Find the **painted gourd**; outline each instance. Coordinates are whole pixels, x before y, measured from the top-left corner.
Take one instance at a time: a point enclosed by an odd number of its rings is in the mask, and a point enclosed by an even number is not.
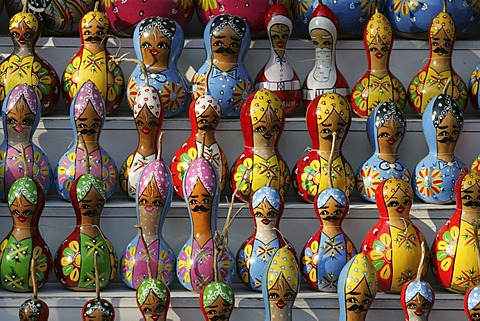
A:
[[[33,288],[31,277],[31,261],[34,260],[35,270],[35,278],[39,287],[47,282],[52,270],[52,255],[39,230],[39,222],[45,203],[45,193],[39,183],[32,179],[26,176],[20,178],[14,182],[9,191],[8,198],[8,207],[13,220],[13,226],[10,232],[1,243],[2,252],[0,256],[0,280],[3,288],[10,291],[19,292],[31,292]]]
[[[41,116],[41,108],[40,101],[33,87],[25,85],[16,85],[7,95],[2,106],[2,119],[4,134],[4,140],[0,146],[0,199],[6,201],[9,189],[15,181],[25,175],[25,169],[27,175],[40,183],[44,191],[48,193],[53,180],[53,174],[47,156],[42,149],[33,142],[33,137]]]
[[[210,21],[205,28],[203,36],[206,53],[206,60],[193,76],[192,83],[192,96],[193,100],[202,95],[211,95],[217,100],[221,107],[223,117],[239,117],[241,107],[247,96],[253,91],[253,84],[245,65],[244,61],[250,42],[250,31],[248,26],[245,21],[236,16],[228,14],[221,14]]]
[[[48,306],[45,301],[37,298],[31,298],[22,303],[19,309],[19,321],[29,321],[33,320],[38,321],[48,321],[49,315],[49,310]]]
[[[455,24],[450,14],[443,9],[433,20],[430,25],[428,37],[429,42],[430,54],[426,65],[414,76],[410,82],[407,95],[408,101],[413,110],[419,115],[423,114],[428,103],[439,94],[444,93],[451,95],[457,102],[462,111],[467,107],[468,97],[468,90],[466,85],[453,68],[452,63],[452,55],[455,39],[455,35],[456,31]]]
[[[289,9],[285,5],[279,4],[271,7],[265,19],[265,24],[270,42],[270,56],[267,62],[257,75],[254,86],[255,90],[266,88],[271,90],[282,100],[284,112],[286,117],[290,116],[294,114],[302,100],[302,93],[300,80],[297,74],[287,60],[286,46],[293,29],[293,17]]]
[[[265,321],[292,321],[292,313],[294,302],[299,291],[300,283],[300,271],[295,254],[286,246],[275,251],[272,258],[266,267],[263,274],[265,279],[262,283],[262,291],[265,310]]]
[[[236,191],[235,197],[244,202],[248,202],[252,194],[261,187],[268,184],[272,187],[278,190],[281,195],[285,195],[288,191],[290,183],[290,172],[288,166],[283,159],[278,149],[278,142],[282,133],[285,121],[282,104],[281,100],[271,91],[267,89],[261,89],[251,94],[245,102],[242,108],[242,112],[240,117],[241,127],[244,138],[245,146],[243,152],[236,160],[234,165],[231,170],[230,181],[231,189]]]
[[[369,0],[367,1],[361,0],[299,0],[293,2],[293,11],[296,23],[301,32],[306,35],[309,33],[308,24],[310,17],[313,17],[313,13],[315,9],[322,5],[328,6],[335,14],[338,18],[340,25],[339,33],[344,36],[349,37],[360,37],[367,21],[374,13],[376,8],[380,7],[383,1],[379,0]]]
[[[386,8],[385,12],[392,25],[395,32],[401,36],[406,38],[423,39],[427,39],[429,24],[442,9],[445,1],[433,0],[425,0],[413,2],[409,0],[386,0]],[[479,21],[478,10],[473,1],[468,1],[446,0],[446,7],[451,14],[457,27],[457,36],[461,38],[476,36],[480,28]]]
[[[78,32],[78,24],[83,16],[85,14],[93,9],[96,1],[88,0],[58,0],[54,1],[48,0],[44,1],[28,0],[27,11],[36,15],[44,28],[45,33],[49,35],[60,36],[72,35]],[[10,17],[17,13],[22,12],[25,0],[5,0],[5,6]]]
[[[220,195],[219,190],[219,179],[215,169],[212,164],[203,157],[199,157],[190,164],[183,181],[183,188],[191,225],[191,232],[189,238],[183,246],[177,258],[177,276],[182,286],[191,291],[200,292],[207,284],[216,280],[214,264],[217,264],[218,274],[218,280],[228,284],[232,282],[235,271],[235,257],[228,248],[215,260],[215,249],[213,236],[216,229],[217,217],[217,213]]]
[[[157,279],[149,278],[140,284],[136,291],[136,301],[144,321],[167,321],[167,317],[170,301],[170,290],[163,282]]]
[[[422,159],[416,166],[413,181],[415,185],[415,193],[423,202],[440,204],[451,203],[455,202],[454,192],[455,184],[458,179],[466,170],[465,164],[460,159],[455,156],[455,147],[463,127],[463,113],[456,101],[451,96],[444,94],[440,94],[430,101],[426,108],[422,118],[422,125],[423,131],[429,150],[429,154]]]
[[[464,300],[464,310],[467,316],[469,321],[478,321],[480,317],[480,286],[477,286],[470,288],[465,295]]]
[[[216,129],[221,118],[221,108],[216,99],[209,95],[197,97],[190,105],[189,114],[191,129],[191,134],[187,139],[177,150],[174,155],[170,164],[170,169],[172,173],[174,190],[181,198],[184,198],[183,183],[185,174],[191,163],[198,157],[198,153],[203,150],[202,156],[214,166],[220,179],[220,192],[224,191],[228,178],[228,168],[226,156],[215,137]]]
[[[204,26],[208,24],[208,22],[222,14],[228,14],[235,15],[247,22],[253,35],[261,35],[265,33],[263,22],[268,11],[274,4],[283,2],[281,1],[247,0],[198,0],[196,4],[197,15],[200,21]]]
[[[83,174],[74,181],[71,187],[71,196],[72,206],[76,216],[76,226],[73,232],[62,242],[57,251],[54,260],[54,271],[61,284],[68,289],[76,291],[95,291],[95,265],[94,259],[96,254],[98,267],[100,284],[100,289],[105,288],[116,277],[118,259],[112,244],[105,236],[100,227],[100,216],[106,200],[106,192],[103,181],[93,174]]]
[[[79,30],[81,41],[81,45],[79,50],[69,61],[63,73],[62,82],[63,97],[68,106],[70,105],[78,91],[86,81],[91,81],[96,85],[103,99],[106,103],[106,112],[109,114],[116,110],[123,98],[125,89],[123,73],[120,67],[111,57],[106,47],[107,38],[110,28],[110,23],[105,14],[99,11],[91,11],[83,16],[79,25]]]
[[[93,321],[97,320],[106,321],[114,321],[115,317],[115,311],[112,303],[105,299],[97,298],[87,301],[82,308],[82,321]]]
[[[174,20],[183,28],[185,28],[193,16],[194,8],[194,4],[190,1],[162,0],[162,2],[142,0],[134,0],[118,1],[115,0],[111,1],[102,1],[102,10],[106,15],[110,21],[112,26],[112,32],[116,35],[124,37],[131,37],[137,24],[143,19],[156,16],[163,17]]]
[[[57,190],[64,200],[70,200],[70,189],[74,180],[83,174],[87,173],[87,158],[90,173],[100,178],[105,186],[106,190],[107,199],[113,194],[116,184],[117,170],[113,160],[99,143],[100,135],[105,122],[105,105],[99,91],[93,82],[88,81],[83,84],[78,93],[73,100],[70,109],[70,118],[74,135],[74,145],[60,159],[55,170],[55,182]]]
[[[165,117],[169,117],[177,115],[188,106],[189,100],[189,95],[185,93],[190,90],[185,83],[182,75],[178,69],[177,62],[181,54],[184,44],[184,36],[183,31],[179,24],[171,19],[160,17],[150,17],[140,21],[135,30],[133,36],[133,43],[137,59],[141,61],[145,64],[148,78],[148,84],[158,90],[162,103],[164,109]],[[146,84],[145,76],[142,71],[141,67],[137,65],[128,79],[127,90],[127,97],[130,108],[134,109],[137,92]]]
[[[34,14],[21,12],[16,14],[10,19],[9,26],[10,36],[14,45],[13,53],[8,56],[0,65],[0,101],[4,100],[7,93],[17,85],[22,84],[33,86],[41,102],[41,110],[43,115],[47,114],[55,108],[60,96],[60,83],[57,75],[53,67],[44,59],[37,54],[35,47],[41,33],[40,23]]]
[[[470,288],[480,284],[479,263],[475,259],[477,254],[475,249],[474,224],[475,220],[480,219],[480,175],[477,171],[472,171],[461,176],[456,183],[455,195],[456,201],[456,209],[450,218],[438,231],[432,246],[432,259],[431,261],[432,271],[438,284],[450,291],[463,294]]]
[[[338,282],[340,273],[345,265],[351,258],[357,254],[355,246],[351,240],[342,229],[342,222],[348,213],[349,207],[349,199],[343,191],[335,188],[327,188],[315,197],[314,210],[316,215],[320,221],[320,227],[316,233],[306,242],[301,255],[301,263],[302,273],[304,278],[310,286],[317,290],[325,292],[337,292]]]
[[[284,200],[282,195],[275,189],[268,186],[263,186],[253,193],[249,204],[250,212],[254,220],[254,232],[240,247],[236,256],[237,262],[237,274],[245,285],[251,289],[257,291],[262,291],[261,287],[265,269],[276,251],[284,246],[288,246],[289,250],[295,255],[295,251],[290,242],[284,238],[279,229],[280,221],[284,208]]]
[[[202,311],[205,321],[213,321],[220,320],[229,321],[235,302],[235,296],[232,288],[228,285],[222,282],[215,281],[210,283],[204,288],[200,294],[199,298],[200,302],[200,307]]]
[[[312,144],[312,148],[297,162],[293,170],[293,187],[297,194],[305,201],[312,203],[316,195],[329,186],[329,173],[332,180],[332,186],[344,191],[348,197],[353,191],[355,184],[355,178],[353,169],[343,155],[342,150],[342,145],[348,132],[351,121],[351,110],[348,101],[341,95],[334,93],[320,95],[314,99],[307,109],[306,118],[307,127]],[[335,143],[332,159],[332,171],[330,172],[328,168],[328,162],[332,149],[332,143]],[[335,142],[333,133],[336,133]]]
[[[351,105],[353,110],[358,116],[366,118],[378,105],[384,102],[390,101],[396,104],[399,109],[403,111],[406,103],[406,91],[403,85],[397,77],[391,73],[389,66],[390,55],[392,51],[393,43],[393,35],[391,25],[385,16],[381,12],[376,12],[368,21],[363,35],[363,39],[368,61],[368,69],[364,75],[357,81],[353,87],[351,99]]]
[[[337,93],[348,98],[350,93],[348,84],[336,64],[336,48],[338,28],[338,21],[334,13],[325,5],[319,5],[312,14],[308,27],[309,34],[314,46],[315,57],[314,58],[314,66],[307,76],[302,87],[304,105],[307,109],[309,105],[317,96],[327,93]]]
[[[157,152],[156,143],[156,139],[161,128],[163,121],[164,111],[157,91],[154,87],[148,86],[143,86],[137,92],[133,110],[133,116],[138,135],[138,142],[135,151],[129,155],[122,165],[119,172],[119,184],[123,192],[135,200],[137,184],[142,171],[151,161],[155,160]]]
[[[359,253],[352,258],[344,267],[341,272],[338,283],[338,299],[340,312],[339,321],[365,321],[368,311],[376,296],[378,288],[378,279],[374,266],[364,253]]]
[[[173,192],[172,183],[172,177],[167,165],[162,161],[160,152],[156,158],[149,163],[143,170],[138,180],[136,199],[137,219],[144,236],[150,258],[150,267],[153,274],[151,277],[161,280],[167,285],[171,284],[175,276],[175,254],[169,245],[162,237],[162,230],[172,199]],[[123,253],[121,264],[122,278],[124,283],[130,288],[137,289],[142,282],[149,276],[148,271],[148,260],[146,260],[147,252],[139,231],[132,241],[127,245]]]
[[[375,192],[378,185],[384,180],[394,176],[407,182],[411,182],[411,175],[405,163],[399,159],[398,150],[401,143],[407,130],[407,122],[402,112],[395,103],[389,101],[382,103],[373,110],[367,121],[367,135],[372,149],[373,155],[366,160],[358,169],[356,177],[356,185],[361,197],[368,202],[375,202]]]
[[[429,315],[433,307],[435,299],[435,295],[434,290],[428,282],[417,280],[413,280],[406,283],[403,287],[400,294],[400,298],[406,321],[428,321]]]
[[[410,210],[414,196],[411,186],[406,182],[396,177],[392,177],[381,182],[376,191],[376,203],[380,216],[378,221],[366,235],[362,245],[362,251],[372,262],[377,273],[380,291],[388,293],[399,293],[406,282],[416,278],[422,252],[422,242],[427,258],[429,253],[423,235],[410,219]],[[420,270],[423,277],[427,271],[427,263]]]

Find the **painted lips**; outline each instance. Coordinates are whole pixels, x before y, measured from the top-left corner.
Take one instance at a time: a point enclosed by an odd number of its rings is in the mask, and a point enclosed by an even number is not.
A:
[[[395,210],[399,213],[404,213],[402,212],[406,209],[402,206],[400,206]]]
[[[23,223],[24,222],[27,220],[27,217],[23,215],[19,215],[18,218],[19,221]]]
[[[279,309],[284,309],[282,308],[286,305],[284,301],[283,300],[279,300],[276,304]]]
[[[267,140],[268,140],[273,136],[269,133],[266,133],[262,136]]]
[[[147,134],[149,134],[150,130],[148,127],[142,127],[142,130],[141,128],[142,133],[146,135]]]
[[[414,311],[415,315],[419,316],[423,315],[423,311],[420,309],[418,309]]]
[[[278,43],[277,41],[277,46],[281,48],[283,48],[285,44],[284,43],[283,41],[279,41]]]
[[[383,56],[383,54],[379,52],[378,51],[375,55],[375,56],[377,59],[381,59]]]
[[[265,218],[260,221],[265,225],[271,224],[270,223],[271,221],[269,219]]]
[[[159,52],[157,51],[159,50],[153,49],[149,51],[151,52],[150,53],[154,56],[158,55]]]
[[[24,129],[23,126],[19,125],[15,125],[17,126],[14,126],[14,130],[19,133],[21,133],[23,130]]]
[[[391,145],[393,145],[396,141],[396,139],[392,138],[390,138],[386,141]]]

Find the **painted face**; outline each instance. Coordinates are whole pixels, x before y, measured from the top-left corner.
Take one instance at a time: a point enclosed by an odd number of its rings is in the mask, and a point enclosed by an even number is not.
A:
[[[333,132],[337,132],[336,139],[336,146],[339,147],[342,140],[343,140],[345,128],[346,128],[347,124],[340,116],[335,109],[332,112],[322,123],[318,124],[318,134],[319,140],[322,145],[322,147],[330,149],[333,141]]]
[[[231,314],[233,307],[232,305],[227,302],[220,296],[218,296],[218,297],[210,306],[206,307],[205,308],[205,314],[206,314],[209,321],[219,321],[228,320]]]
[[[29,108],[26,101],[23,96],[22,96],[8,114],[6,120],[8,133],[16,136],[21,135],[25,137],[29,137],[35,120],[35,116]]]
[[[296,296],[296,292],[292,289],[284,277],[283,273],[281,273],[274,285],[268,291],[268,295],[269,305],[272,317],[272,320],[282,320],[281,315],[285,316],[291,313],[291,311]]]
[[[264,147],[274,147],[281,127],[281,121],[269,107],[267,110],[257,122],[253,126],[253,137],[255,146]]]
[[[463,208],[467,207],[473,210],[480,207],[480,186],[476,184],[473,185],[467,189],[463,190],[461,190],[461,194],[462,206]]]
[[[194,186],[193,190],[191,194],[188,198],[190,210],[191,210],[192,214],[196,214],[201,215],[206,214],[210,214],[212,209],[213,196],[208,193],[208,192],[199,179],[198,179]]]
[[[138,199],[138,207],[140,215],[141,220],[146,222],[145,226],[156,225],[161,214],[164,206],[164,202],[159,191],[156,183],[154,179],[152,179],[147,186]]]
[[[20,48],[29,48],[33,47],[36,36],[36,32],[29,28],[23,20],[17,27],[13,28],[10,29],[10,33],[11,37],[14,41],[14,42],[20,46]]]
[[[314,48],[317,49],[322,49],[333,50],[333,37],[327,30],[323,29],[314,29],[310,32],[310,36],[313,42]]]
[[[469,312],[470,320],[473,321],[480,321],[480,303],[479,303],[472,309],[467,312]]]
[[[444,29],[442,27],[432,38],[431,44],[432,46],[432,53],[433,51],[432,58],[433,56],[440,57],[446,56],[448,57],[451,53],[453,42],[447,35]]]
[[[272,229],[276,226],[277,220],[278,210],[271,205],[266,198],[258,205],[258,206],[254,208],[254,215],[256,223],[257,228],[267,228]]]
[[[144,303],[141,305],[140,309],[145,321],[151,321],[164,320],[165,318],[166,309],[165,302],[156,296],[152,290],[150,292]]]
[[[102,118],[97,114],[91,102],[89,100],[87,107],[80,116],[75,122],[77,131],[82,135],[86,142],[98,141],[99,134],[102,122]]]
[[[328,226],[336,226],[340,220],[344,217],[346,208],[335,200],[332,196],[327,201],[323,206],[318,208],[318,212],[323,225]]]
[[[106,36],[106,31],[107,31],[104,26],[94,19],[93,19],[82,28],[83,40],[85,44],[98,45],[102,44],[103,41],[107,35]]]
[[[399,187],[389,199],[385,201],[387,209],[388,217],[391,218],[395,218],[408,216],[412,203],[412,198]]]
[[[389,47],[385,42],[383,42],[381,38],[377,35],[368,45],[369,53],[370,57],[370,61],[376,65],[385,65],[386,61],[388,57]]]
[[[269,30],[270,34],[269,34],[272,44],[274,50],[277,55],[283,57],[285,52],[287,42],[289,38],[290,29],[287,25],[283,24],[275,24]]]
[[[217,128],[219,121],[219,116],[212,107],[208,107],[203,113],[196,117],[196,121],[198,130],[208,132],[213,131]]]
[[[236,64],[241,44],[242,38],[235,33],[231,27],[228,25],[219,31],[213,31],[211,38],[211,43],[213,58],[213,64],[215,65],[218,63],[234,63]]]
[[[135,123],[138,131],[140,135],[145,136],[157,135],[156,134],[157,130],[159,121],[159,119],[152,114],[146,105],[141,109],[141,110],[139,114],[135,118]]]
[[[408,315],[410,320],[415,320],[418,318],[424,318],[428,317],[428,313],[429,314],[433,304],[426,299],[419,293],[417,293],[410,301],[406,302],[406,306]]]
[[[367,282],[364,277],[357,286],[350,292],[346,293],[345,298],[346,307],[347,315],[347,320],[364,320],[370,306],[374,299],[374,297],[369,290]]]
[[[109,315],[105,315],[99,310],[95,310],[90,314],[86,316],[84,316],[84,321],[113,321],[113,316]]]
[[[18,196],[10,206],[10,211],[14,221],[14,224],[18,226],[22,226],[29,227],[33,216],[35,212],[36,204],[29,203],[27,199],[22,195]]]
[[[405,134],[405,130],[395,118],[391,117],[387,122],[378,129],[377,137],[379,148],[380,153],[385,153],[396,154],[398,150],[400,144]]]
[[[445,118],[441,121],[436,129],[437,143],[438,154],[452,154],[454,150],[457,141],[460,133],[460,125],[455,118],[451,112],[448,112]]]
[[[158,28],[153,28],[148,31],[141,34],[140,39],[140,44],[143,62],[144,62],[148,70],[160,72],[168,68],[168,61],[170,53],[171,45],[171,40],[164,35]]]
[[[94,222],[98,221],[100,215],[103,209],[105,201],[95,188],[92,186],[86,195],[82,200],[78,202],[81,215],[84,222],[87,223],[90,221]]]

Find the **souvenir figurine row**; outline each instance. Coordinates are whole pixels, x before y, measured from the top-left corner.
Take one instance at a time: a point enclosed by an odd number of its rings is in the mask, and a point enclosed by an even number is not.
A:
[[[271,44],[271,52],[267,62],[253,81],[248,74],[244,61],[250,42],[250,29],[244,20],[234,15],[224,14],[213,17],[204,30],[206,60],[193,76],[191,90],[176,66],[184,44],[184,36],[181,26],[172,19],[155,16],[142,19],[135,28],[133,38],[136,56],[145,66],[145,73],[140,65],[135,68],[126,83],[117,59],[111,57],[106,47],[111,25],[108,17],[96,8],[82,16],[79,26],[82,42],[81,47],[64,69],[61,82],[52,66],[36,54],[35,45],[40,35],[41,22],[34,14],[23,11],[14,15],[10,20],[9,29],[14,45],[14,52],[0,64],[0,101],[4,100],[7,93],[18,84],[26,84],[34,87],[41,100],[42,116],[54,110],[62,91],[66,103],[70,105],[78,90],[86,81],[92,81],[97,87],[106,103],[106,114],[112,114],[122,102],[125,91],[129,107],[133,110],[136,93],[147,82],[158,91],[167,117],[175,116],[187,108],[189,101],[203,95],[212,95],[221,106],[222,117],[239,117],[241,106],[251,92],[264,88],[271,90],[281,99],[286,117],[293,115],[302,101],[306,107],[318,95],[333,92],[349,98],[354,112],[361,117],[367,117],[379,103],[391,100],[403,111],[407,101],[416,113],[422,115],[428,102],[439,93],[451,94],[463,110],[467,107],[469,95],[473,106],[478,109],[479,102],[478,93],[478,67],[473,71],[468,88],[452,67],[452,54],[456,33],[455,23],[446,6],[432,19],[428,31],[430,46],[430,56],[425,66],[412,79],[407,88],[389,70],[389,59],[393,44],[393,31],[387,17],[376,10],[366,23],[363,35],[368,61],[368,70],[352,87],[351,98],[349,86],[336,65],[335,48],[339,31],[339,23],[333,11],[327,5],[319,4],[311,15],[309,22],[309,34],[315,47],[315,64],[302,85],[297,74],[286,58],[286,46],[292,32],[294,18],[285,5],[274,5],[268,10],[265,22]]]
[[[285,4],[293,11],[296,25],[303,35],[308,35],[308,22],[316,7],[323,4],[328,6],[338,17],[341,25],[340,33],[345,36],[354,37],[359,37],[366,22],[377,8],[385,13],[399,35],[408,38],[425,38],[428,31],[428,25],[435,15],[441,10],[442,1],[434,0],[425,0],[413,3],[406,1],[389,0],[385,1],[377,0],[369,1],[353,0],[325,0],[321,1],[301,0],[295,1],[290,5],[290,1],[230,0],[202,0],[195,3],[188,1],[162,0],[162,5],[158,6],[155,2],[134,0],[122,1],[111,1],[103,0],[100,5],[112,24],[112,32],[119,36],[131,36],[139,21],[149,16],[159,16],[175,20],[185,29],[195,11],[203,27],[215,16],[221,14],[231,14],[236,15],[247,21],[254,35],[261,36],[266,33],[262,22],[271,6],[281,3]],[[94,1],[88,0],[45,2],[38,2],[31,0],[27,0],[27,12],[35,13],[42,22],[48,34],[53,35],[70,35],[76,32],[76,26],[84,14],[93,9]],[[446,4],[459,28],[459,35],[463,37],[474,37],[480,29],[478,10],[474,1],[461,2],[448,0]],[[11,0],[6,2],[6,11],[10,17],[23,10],[24,0]],[[1,2],[0,12],[3,5],[3,0]]]

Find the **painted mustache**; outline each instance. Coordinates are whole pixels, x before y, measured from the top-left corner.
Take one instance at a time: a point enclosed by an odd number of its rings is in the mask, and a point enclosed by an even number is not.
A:
[[[225,320],[228,318],[224,315],[222,314],[220,315],[214,316],[209,319],[211,321]]]
[[[89,42],[93,41],[100,42],[102,41],[102,38],[97,36],[90,36],[88,37],[84,40]]]
[[[467,201],[464,205],[469,207],[473,206],[478,207],[480,207],[480,201],[476,201],[472,200],[471,201]]]
[[[208,125],[199,126],[199,129],[205,131],[210,131],[216,129],[211,125],[210,125],[206,124]]]
[[[362,305],[357,305],[355,304],[353,305],[346,310],[351,311],[355,311],[357,313],[364,312],[365,310],[364,306]]]
[[[92,135],[96,133],[97,132],[93,129],[84,129],[80,130],[80,133],[83,135]]]
[[[322,217],[322,220],[329,221],[329,222],[333,222],[339,220],[339,217],[335,216],[325,216],[327,217]]]
[[[97,211],[93,210],[89,210],[83,213],[84,216],[92,217],[97,216]]]
[[[228,47],[227,48],[223,47],[221,47],[213,51],[216,53],[221,54],[225,53],[231,55],[235,53],[235,51]]]
[[[437,47],[439,48],[435,48],[433,51],[433,52],[439,54],[437,53],[447,54],[448,52],[447,50],[442,47]]]
[[[205,212],[209,211],[209,208],[208,208],[203,205],[197,205],[192,209],[192,211],[196,212],[200,211]]]
[[[456,140],[452,137],[446,137],[438,141],[440,143],[454,143],[455,141]]]

